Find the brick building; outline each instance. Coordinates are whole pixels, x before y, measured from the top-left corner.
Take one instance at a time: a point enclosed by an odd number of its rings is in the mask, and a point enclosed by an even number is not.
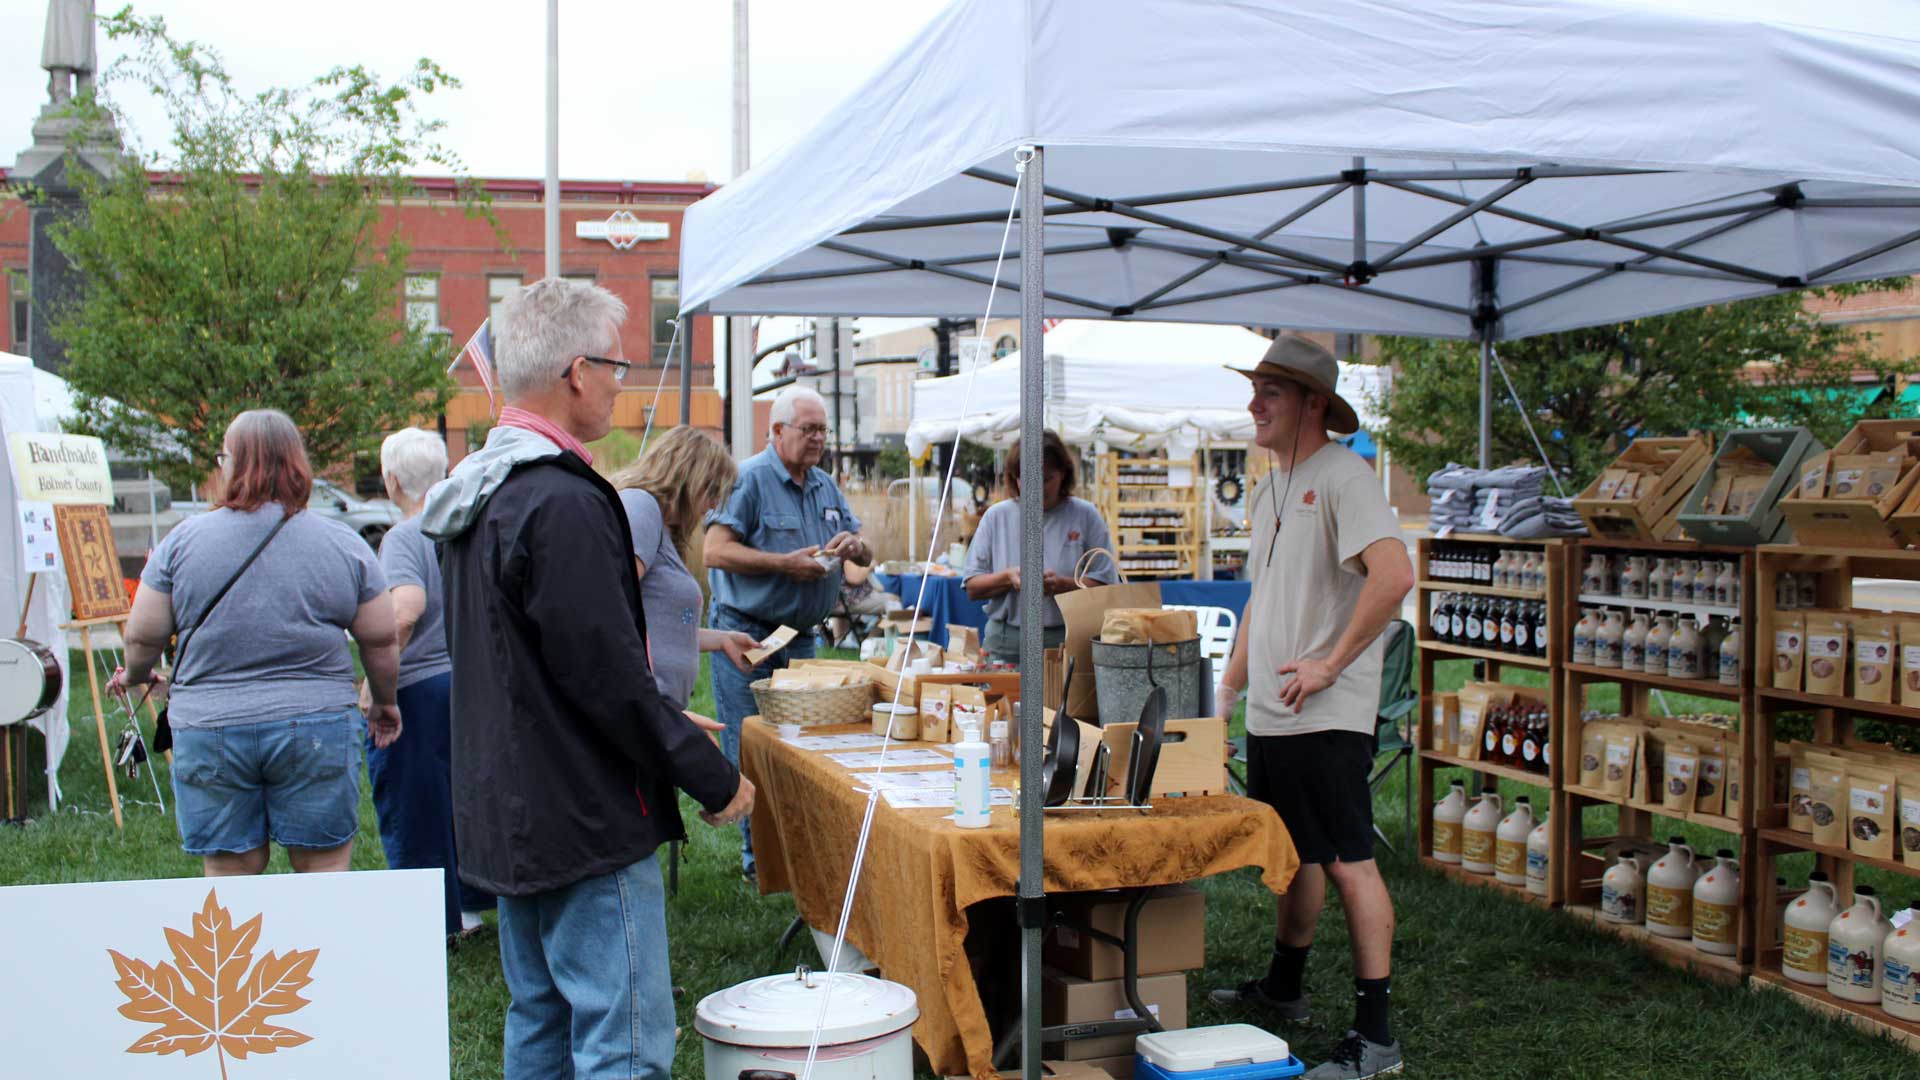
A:
[[[562,181],[561,188],[562,274],[594,281],[623,298],[631,309],[622,340],[626,356],[635,362],[615,409],[615,428],[637,432],[644,428],[660,379],[678,305],[678,247],[684,208],[715,189],[706,182]],[[536,180],[483,180],[510,248],[484,219],[469,219],[455,201],[451,179],[420,179],[420,195],[384,209],[382,237],[398,229],[410,246],[409,275],[396,309],[445,335],[449,360],[485,318],[519,286],[545,275],[543,183]],[[0,350],[27,353],[28,215],[19,201],[0,197]],[[692,423],[717,431],[723,426],[723,404],[714,386],[714,319],[693,321]],[[445,409],[449,453],[456,462],[468,450],[469,434],[491,423],[487,397],[474,373],[464,365],[458,373],[460,391]],[[679,420],[679,372],[674,370],[658,400],[659,422],[671,426]]]

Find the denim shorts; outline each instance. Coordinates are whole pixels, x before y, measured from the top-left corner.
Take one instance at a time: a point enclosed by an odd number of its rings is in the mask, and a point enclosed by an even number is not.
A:
[[[270,840],[288,848],[332,849],[351,840],[358,831],[359,778],[365,721],[357,707],[291,718],[206,728],[176,728],[172,782],[183,849],[189,854],[242,853],[262,847]]]

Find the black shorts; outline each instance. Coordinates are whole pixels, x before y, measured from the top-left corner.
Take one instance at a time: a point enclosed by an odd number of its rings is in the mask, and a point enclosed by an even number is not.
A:
[[[1273,736],[1248,735],[1248,795],[1275,808],[1288,830],[1303,865],[1366,861],[1373,858],[1373,820],[1370,778],[1376,743],[1375,735],[1346,731],[1324,731],[1295,735]]]

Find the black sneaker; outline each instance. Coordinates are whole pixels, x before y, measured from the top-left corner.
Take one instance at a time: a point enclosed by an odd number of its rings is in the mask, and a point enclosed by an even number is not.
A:
[[[1268,994],[1262,979],[1252,979],[1235,988],[1218,988],[1209,992],[1209,1000],[1216,1005],[1227,1006],[1254,1006],[1269,1012],[1279,1019],[1292,1022],[1305,1022],[1310,1019],[1309,1003],[1304,994],[1296,998],[1283,1000]]]
[[[1327,1060],[1304,1074],[1303,1080],[1361,1080],[1402,1073],[1404,1066],[1399,1040],[1384,1045],[1372,1042],[1355,1030],[1349,1030]]]

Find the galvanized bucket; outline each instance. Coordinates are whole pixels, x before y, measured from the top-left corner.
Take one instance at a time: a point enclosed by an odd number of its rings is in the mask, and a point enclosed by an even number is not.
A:
[[[1203,681],[1209,670],[1197,637],[1188,641],[1152,644],[1116,644],[1095,640],[1091,643],[1100,723],[1129,723],[1137,721],[1148,696],[1156,685],[1166,693],[1167,717],[1178,719],[1200,716]]]

